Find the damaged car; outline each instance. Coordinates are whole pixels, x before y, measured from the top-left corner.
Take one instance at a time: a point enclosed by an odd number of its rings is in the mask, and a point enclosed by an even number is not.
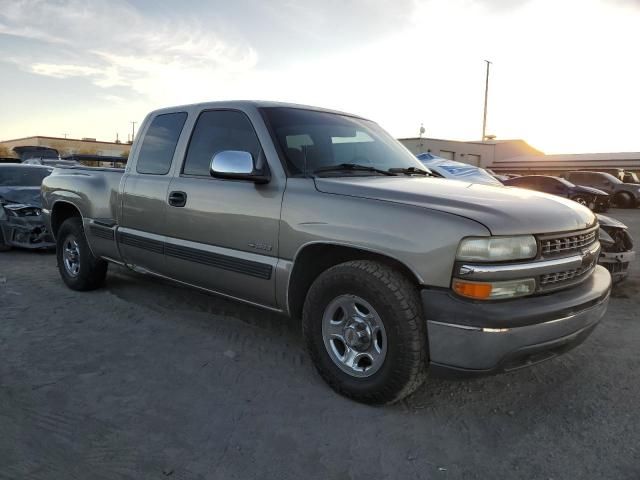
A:
[[[45,225],[41,210],[41,204],[40,188],[43,179],[52,173],[53,168],[33,165],[11,164],[0,164],[0,251],[6,251],[13,247],[18,247],[30,249],[42,249],[55,248],[54,240]]]
[[[622,281],[627,277],[631,261],[635,259],[635,253],[633,249],[633,240],[629,233],[626,225],[619,221],[607,216],[601,215],[597,215],[600,227],[599,234],[600,243],[602,247],[598,263],[608,269],[612,277],[612,281],[615,283]]]
[[[610,196],[605,192],[596,188],[579,185],[574,184],[563,178],[553,176],[541,175],[528,175],[510,179],[503,181],[504,185],[509,186],[530,189],[570,199],[577,202],[595,212],[606,212],[610,206]]]

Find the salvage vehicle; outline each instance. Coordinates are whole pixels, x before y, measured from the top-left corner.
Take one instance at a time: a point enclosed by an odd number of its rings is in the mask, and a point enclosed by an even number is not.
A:
[[[77,167],[56,169],[42,184],[44,211],[56,239],[58,268],[63,282],[73,290],[90,290],[102,286],[110,262],[302,319],[303,335],[317,371],[334,390],[353,399],[372,404],[392,403],[415,391],[428,373],[475,375],[507,371],[549,359],[585,341],[606,311],[611,287],[611,274],[596,263],[600,250],[597,219],[589,209],[569,200],[532,191],[474,184],[433,177],[408,150],[373,122],[354,115],[318,108],[270,102],[233,101],[180,106],[151,112],[144,121],[124,170]]]
[[[631,263],[635,258],[635,252],[633,249],[633,240],[626,225],[619,221],[610,217],[602,215],[597,215],[600,227],[599,238],[602,247],[598,263],[608,269],[612,277],[613,282],[617,283],[625,279],[628,275],[629,267]]]
[[[640,205],[640,184],[625,183],[611,174],[603,172],[579,171],[572,171],[564,174],[564,178],[571,182],[585,186],[593,187],[604,191],[612,196],[612,203],[621,208],[633,208]]]
[[[44,219],[41,214],[41,203],[40,188],[43,179],[52,173],[52,168],[37,166],[28,166],[20,164],[0,164],[0,251],[5,251],[13,247],[18,247],[30,249],[43,249],[56,247],[53,239],[45,225]]]
[[[510,179],[504,181],[503,185],[530,189],[539,191],[568,198],[581,204],[596,212],[605,212],[609,209],[610,203],[610,196],[605,192],[592,187],[588,187],[574,184],[565,179],[559,177],[539,175],[529,175]]]
[[[60,158],[31,158],[22,162],[22,163],[26,165],[40,165],[53,167],[72,166],[81,165],[78,161],[62,159]]]

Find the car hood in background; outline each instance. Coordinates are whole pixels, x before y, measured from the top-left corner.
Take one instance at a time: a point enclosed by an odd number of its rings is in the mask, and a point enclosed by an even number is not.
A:
[[[619,228],[627,229],[628,227],[623,223],[611,217],[600,214],[596,214],[596,216],[600,225],[603,226]]]
[[[575,185],[575,191],[579,192],[592,194],[604,196],[608,196],[608,193],[604,191],[591,187],[580,185]]]
[[[0,202],[5,203],[11,203],[22,204],[30,206],[41,207],[42,203],[40,192],[40,187],[20,187],[16,186],[14,187],[0,186]]]
[[[348,178],[315,178],[316,188],[321,192],[400,203],[441,211],[472,219],[481,223],[489,229],[493,235],[503,235],[558,232],[586,228],[594,224],[596,220],[594,214],[588,209],[570,200],[529,190],[511,187],[480,185],[455,180],[419,177],[389,177],[360,176]]]

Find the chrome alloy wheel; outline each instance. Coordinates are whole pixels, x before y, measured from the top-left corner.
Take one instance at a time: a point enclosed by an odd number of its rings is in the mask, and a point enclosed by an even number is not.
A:
[[[380,316],[370,304],[360,297],[353,295],[341,295],[329,303],[323,315],[322,322],[322,334],[325,347],[332,361],[344,372],[354,377],[369,377],[379,370],[385,360],[387,349],[387,341],[385,329]]]
[[[80,269],[80,252],[79,247],[77,241],[74,236],[69,236],[66,240],[64,244],[63,251],[63,261],[66,272],[71,276],[75,278],[78,274]]]

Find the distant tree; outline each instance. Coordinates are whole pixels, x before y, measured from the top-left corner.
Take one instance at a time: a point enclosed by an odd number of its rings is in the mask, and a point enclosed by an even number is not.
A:
[[[15,156],[12,150],[7,147],[3,145],[0,145],[0,157],[11,157]]]

